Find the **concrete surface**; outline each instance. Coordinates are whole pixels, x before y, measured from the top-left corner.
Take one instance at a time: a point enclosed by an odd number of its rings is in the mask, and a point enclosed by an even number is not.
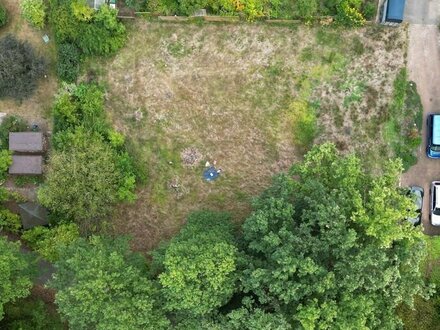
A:
[[[416,82],[418,91],[420,95],[424,109],[424,123],[422,133],[423,142],[418,151],[418,161],[416,165],[411,168],[402,176],[402,185],[406,186],[413,185],[417,185],[423,187],[425,191],[424,205],[422,213],[422,220],[424,228],[426,234],[432,235],[436,235],[440,234],[440,228],[432,226],[429,221],[429,205],[430,201],[429,190],[430,183],[434,180],[440,180],[440,159],[429,159],[425,153],[427,135],[426,126],[426,118],[429,113],[440,112],[440,64],[439,31],[437,25],[432,25],[410,24],[409,29],[408,68],[410,79]]]
[[[440,22],[440,0],[406,0],[405,15],[405,21],[409,23],[416,24],[430,24],[435,25]]]

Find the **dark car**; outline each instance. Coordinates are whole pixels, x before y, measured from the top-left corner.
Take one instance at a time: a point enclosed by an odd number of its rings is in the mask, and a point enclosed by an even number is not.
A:
[[[423,207],[424,189],[418,186],[411,186],[408,191],[408,195],[413,199],[415,206],[415,210],[417,214],[414,218],[408,218],[407,220],[416,226],[421,224],[422,210]]]
[[[429,114],[427,120],[427,130],[428,134],[427,139],[427,146],[426,153],[429,158],[440,158],[440,114]]]

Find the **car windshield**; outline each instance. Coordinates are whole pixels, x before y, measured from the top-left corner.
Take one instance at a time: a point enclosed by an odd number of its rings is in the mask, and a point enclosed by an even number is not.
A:
[[[440,145],[432,145],[431,148],[431,150],[436,152],[440,152]]]
[[[436,215],[440,215],[440,208],[436,208],[433,210],[433,214]]]

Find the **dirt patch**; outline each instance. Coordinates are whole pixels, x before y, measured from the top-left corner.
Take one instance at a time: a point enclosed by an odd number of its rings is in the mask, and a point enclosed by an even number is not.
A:
[[[39,31],[30,27],[20,15],[19,1],[13,0],[4,0],[3,3],[8,12],[8,23],[6,27],[0,29],[0,38],[8,34],[12,34],[17,38],[29,42],[34,47],[38,54],[45,57],[49,63],[49,72],[46,77],[42,77],[36,90],[33,96],[21,102],[19,102],[9,99],[4,99],[0,100],[0,112],[19,115],[26,119],[31,124],[35,123],[42,127],[47,127],[49,121],[49,110],[52,104],[57,88],[57,80],[54,73],[54,67],[56,50],[52,39],[49,44],[45,44],[41,37],[49,31]]]
[[[180,227],[190,211],[203,208],[231,211],[237,220],[243,219],[250,211],[250,200],[267,186],[275,173],[286,170],[303,155],[295,148],[289,110],[289,104],[298,99],[305,99],[316,109],[320,134],[316,142],[332,140],[343,150],[371,152],[372,162],[380,158],[381,134],[381,114],[390,98],[393,81],[399,69],[404,66],[404,56],[406,44],[406,29],[372,28],[350,31],[321,28],[296,27],[292,28],[261,25],[205,25],[154,23],[137,20],[130,29],[128,45],[110,60],[90,61],[87,68],[108,87],[107,106],[114,125],[131,139],[130,144],[138,163],[148,173],[148,183],[140,188],[138,201],[133,205],[124,205],[117,213],[112,222],[116,232],[132,234],[136,249],[149,250],[162,239],[172,236]],[[212,183],[202,180],[203,166],[205,161],[215,162],[222,170],[220,178]],[[189,148],[196,148],[203,157],[198,166],[186,167],[180,155]]]

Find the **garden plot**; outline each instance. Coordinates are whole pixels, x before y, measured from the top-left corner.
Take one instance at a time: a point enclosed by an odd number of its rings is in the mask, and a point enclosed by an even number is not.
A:
[[[96,78],[107,87],[107,109],[115,127],[129,137],[130,148],[147,180],[140,187],[136,204],[121,206],[111,222],[115,231],[132,235],[137,250],[149,250],[164,238],[171,237],[180,227],[189,211],[200,209],[219,209],[231,211],[237,220],[243,219],[249,212],[251,198],[266,188],[274,174],[288,169],[313,142],[334,141],[341,150],[358,151],[373,165],[391,154],[387,144],[382,141],[382,118],[386,115],[393,91],[393,82],[400,69],[405,66],[406,42],[406,28],[392,29],[369,27],[358,30],[344,30],[325,28],[268,26],[258,24],[208,25],[161,23],[138,20],[129,27],[129,39],[126,46],[114,57],[106,60],[92,60],[87,63],[89,78]],[[205,182],[202,176],[207,160],[222,170],[219,178],[212,182]]]

